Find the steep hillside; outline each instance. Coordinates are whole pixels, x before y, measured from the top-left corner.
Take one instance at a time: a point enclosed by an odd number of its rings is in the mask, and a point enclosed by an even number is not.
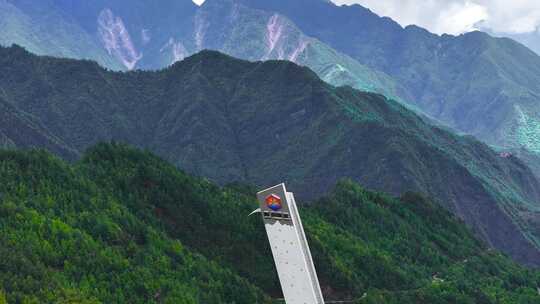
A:
[[[538,32],[537,31],[521,33],[502,33],[504,34],[494,32],[492,31],[488,31],[489,34],[493,36],[502,36],[510,38],[515,40],[523,44],[536,53],[540,55],[540,36]]]
[[[45,148],[50,151],[63,156],[68,159],[74,159],[79,156],[77,150],[71,149],[68,145],[52,134],[34,118],[30,115],[25,114],[14,107],[14,105],[7,102],[0,97],[0,147],[3,148]]]
[[[194,34],[179,38],[183,41],[189,41],[195,37],[195,44],[197,48],[188,52],[192,54],[203,49],[217,50],[235,57],[250,60],[266,60],[271,59],[288,60],[308,67],[318,74],[320,78],[336,86],[349,85],[362,90],[382,93],[387,96],[399,99],[406,96],[403,88],[386,74],[371,69],[359,63],[348,56],[336,51],[318,40],[306,35],[292,22],[284,16],[273,12],[254,9],[243,5],[238,0],[221,0],[217,1],[207,1],[198,9],[194,19]]]
[[[122,67],[113,57],[109,55],[96,38],[90,34],[73,18],[65,14],[53,4],[53,0],[42,0],[38,1],[26,0],[0,0],[0,45],[9,45],[16,43],[23,45],[31,51],[38,54],[65,57],[96,60],[104,66],[117,69]]]
[[[352,57],[360,63],[389,75],[406,89],[409,102],[416,108],[462,132],[474,135],[490,144],[498,147],[504,151],[523,148],[540,155],[540,86],[540,57],[524,46],[508,38],[494,38],[484,33],[474,32],[458,36],[445,35],[439,36],[415,26],[402,27],[389,18],[381,18],[365,8],[358,5],[338,7],[329,1],[309,0],[278,0],[274,1],[254,0],[239,0],[248,6],[277,12],[288,17],[305,33]]]
[[[253,188],[237,185],[220,188],[203,179],[193,178],[151,154],[117,144],[101,144],[90,149],[78,163],[70,165],[42,151],[23,152],[0,151],[0,254],[0,300],[13,303],[269,303],[271,298],[281,297],[261,218],[246,216],[256,205]],[[476,240],[463,224],[441,208],[418,195],[409,193],[398,199],[367,191],[350,181],[341,181],[329,196],[300,208],[326,300],[357,299],[357,303],[424,303],[533,303],[540,300],[536,288],[540,282],[540,273],[522,268]]]
[[[349,85],[358,89],[380,93],[461,132],[474,135],[504,153],[516,153],[523,148],[536,155],[525,159],[532,168],[539,168],[540,163],[533,161],[540,157],[540,113],[539,108],[540,56],[513,40],[494,38],[484,33],[477,32],[456,36],[446,35],[438,36],[416,26],[402,27],[389,18],[381,18],[360,5],[338,7],[329,1],[313,0],[208,0],[199,8],[190,0],[141,1],[112,0],[84,1],[59,0],[31,1],[27,0],[1,0],[0,5],[0,44],[8,46],[15,42],[38,54],[97,60],[102,66],[117,70],[148,69],[153,70],[162,68],[204,49],[213,49],[248,60],[286,59],[311,68],[322,79],[334,85]]]
[[[540,253],[537,248],[540,193],[540,184],[527,167],[514,157],[504,157],[470,137],[461,137],[431,126],[399,104],[380,95],[361,92],[348,87],[335,88],[323,82],[311,71],[289,62],[275,61],[253,63],[232,58],[219,53],[206,51],[188,58],[161,72],[140,72],[118,73],[106,71],[93,62],[33,56],[20,47],[0,48],[0,89],[5,100],[23,115],[28,115],[71,149],[79,153],[100,140],[115,140],[147,148],[189,172],[223,183],[242,181],[261,186],[285,181],[294,188],[301,199],[319,197],[331,189],[337,180],[344,177],[352,178],[369,188],[381,190],[397,195],[409,190],[426,193],[466,222],[491,245],[510,254],[519,261],[535,265],[540,264]],[[7,125],[3,133],[13,132],[12,126]]]
[[[14,43],[24,46],[31,51],[38,54],[81,59],[92,59],[104,66],[115,70],[141,68],[155,69],[165,67],[182,58],[180,46],[171,38],[182,34],[192,28],[192,19],[198,6],[191,1],[168,0],[157,2],[138,0],[131,1],[119,0],[110,1],[106,0],[87,1],[55,0],[34,1],[30,0],[1,0],[0,5],[0,23],[3,29],[0,33],[0,44],[7,45]]]
[[[37,2],[25,0],[5,0],[0,5],[5,31],[0,31],[0,44],[8,46],[14,43],[20,45],[37,54],[83,59],[93,59],[105,67],[117,70],[149,69],[153,70],[163,68],[204,49],[218,50],[237,57],[250,60],[285,59],[310,67],[323,79],[335,85],[350,85],[360,89],[383,93],[398,99],[402,97],[404,90],[387,75],[373,70],[338,52],[321,42],[302,33],[292,22],[282,15],[249,8],[234,0],[210,1],[199,8],[190,0],[168,0],[157,3],[146,1],[106,0],[90,1],[51,0]]]
[[[181,241],[171,238],[156,225],[148,225],[136,210],[129,210],[127,201],[119,201],[74,168],[44,152],[23,153],[1,151],[0,156],[1,185],[0,190],[0,226],[2,230],[0,237],[0,290],[0,302],[4,293],[9,303],[270,303],[269,298],[260,290],[228,269],[187,248]]]

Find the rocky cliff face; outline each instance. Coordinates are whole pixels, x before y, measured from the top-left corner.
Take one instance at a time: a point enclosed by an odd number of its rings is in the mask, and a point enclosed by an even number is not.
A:
[[[133,70],[140,59],[144,56],[136,50],[130,35],[121,18],[114,15],[110,9],[103,9],[99,15],[98,20],[98,33],[103,46],[107,51],[109,55],[113,57],[121,63],[127,70]],[[147,35],[145,39],[150,39]]]

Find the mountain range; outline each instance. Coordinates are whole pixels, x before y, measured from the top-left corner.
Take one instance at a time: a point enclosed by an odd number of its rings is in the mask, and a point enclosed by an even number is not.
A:
[[[0,5],[0,20],[3,29],[0,33],[0,43],[6,45],[17,43],[38,54],[77,58],[92,59],[111,69],[160,69],[204,49],[213,49],[241,58],[251,60],[286,59],[311,68],[324,80],[334,85],[348,85],[363,90],[381,93],[432,119],[459,132],[474,135],[504,153],[511,153],[524,159],[533,169],[540,167],[537,162],[540,152],[540,116],[538,100],[540,93],[540,57],[519,43],[506,38],[495,38],[481,32],[473,32],[458,36],[433,34],[416,26],[402,27],[389,18],[381,18],[360,5],[337,6],[329,1],[315,0],[209,0],[199,7],[190,0],[168,0],[157,3],[139,0],[133,1],[122,0],[85,2],[68,0],[1,0]]]
[[[253,187],[237,184],[219,187],[204,179],[192,177],[154,155],[120,144],[100,144],[90,148],[77,162],[67,163],[45,151],[0,151],[0,275],[0,303],[193,303],[223,304],[282,303],[274,300],[282,297],[261,218],[247,216],[257,205]],[[348,300],[352,303],[411,303],[449,304],[454,303],[537,303],[540,299],[537,290],[540,280],[540,272],[523,268],[475,238],[463,223],[431,201],[413,193],[406,193],[399,199],[368,191],[349,180],[343,180],[324,197],[300,209],[326,301]]]
[[[458,131],[473,135],[496,147],[509,150],[523,148],[537,154],[540,150],[539,108],[540,57],[524,46],[508,38],[494,38],[482,32],[472,32],[458,36],[433,34],[417,26],[402,27],[389,18],[380,18],[367,9],[358,5],[339,7],[329,2],[305,0],[285,1],[242,0],[251,7],[275,11],[288,17],[305,33],[326,43],[335,49],[348,55],[366,66],[385,73],[406,88],[409,97],[405,99],[416,108]]]
[[[285,59],[313,68],[324,79],[336,85],[348,84],[365,90],[378,91],[397,98],[398,85],[386,74],[369,69],[347,56],[339,53],[323,43],[305,35],[288,19],[280,15],[260,10],[255,10],[233,1],[226,1],[210,3],[201,8],[188,0],[175,1],[169,0],[156,4],[146,1],[95,1],[89,2],[48,0],[41,2],[12,0],[0,2],[6,31],[0,32],[0,44],[9,45],[16,43],[37,54],[96,60],[103,66],[115,70],[150,69],[160,69],[204,49],[220,50],[236,57],[252,60]],[[43,18],[43,12],[47,12],[46,16],[54,14],[54,18]]]
[[[19,46],[0,48],[0,102],[9,112],[3,113],[6,122],[1,133],[5,146],[23,148],[44,147],[67,159],[77,160],[87,148],[101,141],[118,141],[149,149],[184,170],[222,184],[236,181],[262,186],[286,181],[302,200],[309,201],[326,194],[340,178],[351,178],[369,188],[397,195],[407,191],[423,192],[465,221],[486,242],[528,265],[538,265],[540,261],[539,241],[540,229],[539,218],[540,184],[530,169],[514,156],[501,154],[469,136],[460,136],[432,125],[399,103],[378,94],[359,91],[349,87],[334,87],[324,82],[312,71],[288,61],[247,62],[213,51],[203,51],[161,71],[112,72],[104,69],[94,62],[34,56]]]

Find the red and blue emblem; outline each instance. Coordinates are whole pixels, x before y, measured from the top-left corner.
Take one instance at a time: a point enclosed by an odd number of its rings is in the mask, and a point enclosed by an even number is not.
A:
[[[281,199],[280,197],[274,194],[270,194],[272,195],[267,196],[265,200],[267,207],[274,211],[277,211],[281,209],[282,208],[282,204]]]

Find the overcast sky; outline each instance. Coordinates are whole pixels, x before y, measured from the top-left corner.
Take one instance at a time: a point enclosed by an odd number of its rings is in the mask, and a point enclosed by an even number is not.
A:
[[[402,25],[416,24],[438,34],[446,33],[457,34],[477,29],[500,33],[516,34],[521,33],[529,33],[537,31],[540,25],[540,0],[331,0],[338,4],[348,4],[357,3],[367,7],[379,15],[390,17]]]

